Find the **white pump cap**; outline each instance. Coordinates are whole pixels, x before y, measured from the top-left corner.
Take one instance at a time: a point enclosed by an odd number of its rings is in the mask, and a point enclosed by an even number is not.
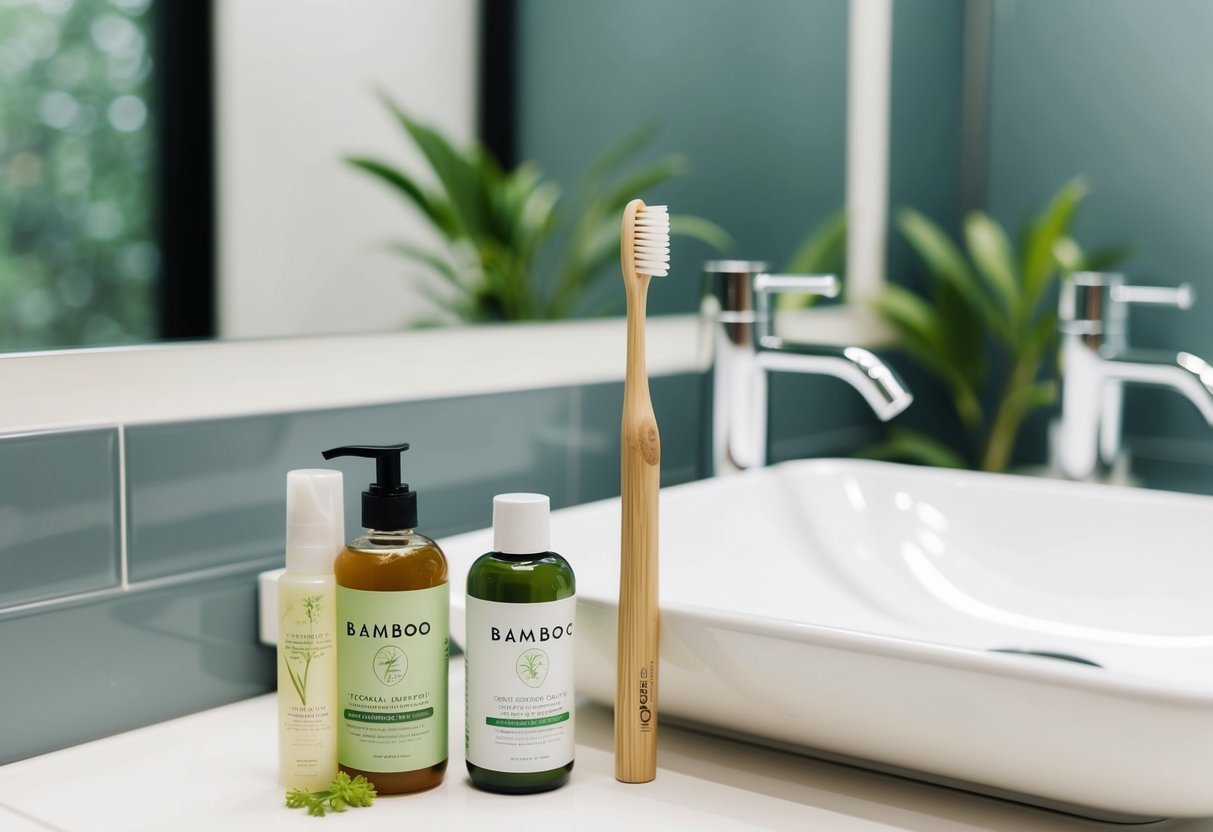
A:
[[[493,504],[494,551],[506,554],[535,554],[548,552],[550,546],[549,525],[550,502],[547,496],[535,493],[509,493],[495,496]]]
[[[332,574],[334,561],[344,544],[344,519],[343,480],[341,471],[324,469],[300,469],[287,472],[287,487],[286,567],[288,571],[315,574]]]

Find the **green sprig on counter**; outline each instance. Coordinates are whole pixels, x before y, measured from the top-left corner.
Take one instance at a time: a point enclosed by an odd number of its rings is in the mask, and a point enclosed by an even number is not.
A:
[[[377,794],[374,785],[361,775],[352,778],[344,772],[340,772],[334,779],[326,790],[311,792],[298,788],[289,789],[286,794],[286,807],[291,808],[306,808],[309,815],[323,818],[328,811],[343,812],[347,806],[362,807],[370,807]]]

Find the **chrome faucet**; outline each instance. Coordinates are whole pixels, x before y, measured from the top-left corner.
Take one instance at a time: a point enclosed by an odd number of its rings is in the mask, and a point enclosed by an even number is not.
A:
[[[1062,387],[1061,419],[1055,435],[1054,457],[1063,475],[1072,479],[1085,479],[1111,471],[1121,456],[1121,429],[1123,386],[1128,383],[1168,387],[1186,396],[1213,427],[1213,367],[1197,356],[1184,352],[1149,352],[1130,349],[1126,339],[1130,305],[1159,305],[1188,310],[1194,301],[1193,289],[1186,284],[1174,288],[1127,285],[1122,274],[1079,272],[1063,281],[1059,303],[1059,327],[1061,335]]]
[[[870,351],[861,348],[786,343],[774,333],[773,297],[784,292],[806,293],[830,297],[838,296],[840,284],[834,275],[792,275],[768,274],[766,263],[746,261],[711,261],[704,265],[704,285],[700,317],[712,367],[710,473],[717,475],[766,465],[768,413],[768,373],[783,372],[830,375],[848,382],[861,394],[881,420],[888,420],[908,407],[913,398],[895,372]]]

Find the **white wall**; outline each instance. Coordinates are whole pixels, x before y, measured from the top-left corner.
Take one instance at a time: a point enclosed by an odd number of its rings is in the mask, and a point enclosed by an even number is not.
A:
[[[347,153],[367,154],[393,160],[414,171],[424,170],[423,160],[374,96],[374,89],[387,90],[410,114],[439,128],[462,144],[475,134],[477,61],[477,2],[468,0],[218,0],[216,25],[219,270],[218,283],[219,335],[227,338],[394,329],[429,313],[430,307],[408,288],[419,276],[419,268],[381,248],[383,240],[438,241],[431,231],[401,199],[340,160]]]

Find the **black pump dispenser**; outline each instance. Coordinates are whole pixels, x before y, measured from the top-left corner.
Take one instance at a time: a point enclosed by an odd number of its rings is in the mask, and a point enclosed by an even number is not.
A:
[[[392,531],[417,528],[416,492],[409,489],[408,485],[401,482],[401,453],[410,447],[407,442],[395,445],[381,446],[359,445],[345,446],[323,451],[323,457],[327,460],[344,456],[351,456],[375,459],[377,464],[376,480],[362,494],[361,522],[364,528],[382,531]]]

